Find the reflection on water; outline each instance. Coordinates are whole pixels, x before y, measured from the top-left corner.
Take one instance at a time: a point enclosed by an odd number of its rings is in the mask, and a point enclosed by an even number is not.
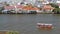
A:
[[[60,26],[59,28],[60,24],[60,15],[56,14],[0,14],[0,30],[14,30],[18,31],[22,34],[60,34]],[[44,23],[52,23],[54,27],[57,27],[55,29],[48,31],[42,31],[37,29],[36,27],[36,23],[39,23],[37,22]]]

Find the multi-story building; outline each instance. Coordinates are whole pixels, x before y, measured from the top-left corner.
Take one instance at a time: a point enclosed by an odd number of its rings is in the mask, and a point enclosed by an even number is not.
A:
[[[55,3],[59,0],[46,0],[50,3]]]
[[[46,4],[48,4],[50,3],[46,0],[36,0],[35,5],[39,6],[37,7],[42,7]]]

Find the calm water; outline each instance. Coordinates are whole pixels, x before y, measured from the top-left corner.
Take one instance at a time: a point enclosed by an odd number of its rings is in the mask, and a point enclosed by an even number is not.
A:
[[[16,14],[18,15],[14,14],[0,14],[0,30],[15,30],[20,32],[20,34],[60,34],[60,15],[52,14]],[[52,23],[55,28],[55,29],[48,31],[42,31],[37,29],[36,27],[36,23],[39,23],[37,22],[44,23]]]

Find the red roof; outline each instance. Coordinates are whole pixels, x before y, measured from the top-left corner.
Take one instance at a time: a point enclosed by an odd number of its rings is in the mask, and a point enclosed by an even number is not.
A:
[[[43,8],[43,9],[48,10],[52,9],[54,8],[50,5],[45,5]]]
[[[17,8],[23,8],[23,6],[21,5],[16,5]]]
[[[48,9],[52,7],[50,5],[46,5],[46,6],[43,7],[46,8]]]
[[[58,6],[60,6],[60,3],[58,3]]]
[[[14,9],[16,7],[12,6],[5,6],[4,8],[8,10],[10,9]]]
[[[21,9],[28,10],[40,10],[36,7],[32,7],[31,5],[29,6],[25,6]]]
[[[8,10],[10,9],[14,9],[15,7],[15,6],[5,6],[4,8]],[[23,8],[23,6],[21,5],[17,5],[16,4],[16,8]]]

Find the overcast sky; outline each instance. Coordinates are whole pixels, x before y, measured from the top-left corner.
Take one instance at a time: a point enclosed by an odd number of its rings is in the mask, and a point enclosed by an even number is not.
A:
[[[0,0],[0,1],[11,1],[11,0]],[[12,0],[13,2],[14,0]],[[17,0],[18,1],[18,0]],[[19,0],[20,1],[20,0]]]
[[[0,0],[1,1],[12,1],[10,0]],[[22,1],[20,0],[16,0],[17,1]],[[13,1],[15,1],[13,0],[11,0]],[[50,1],[52,0],[48,0]],[[29,0],[29,1],[30,1],[31,0]]]

